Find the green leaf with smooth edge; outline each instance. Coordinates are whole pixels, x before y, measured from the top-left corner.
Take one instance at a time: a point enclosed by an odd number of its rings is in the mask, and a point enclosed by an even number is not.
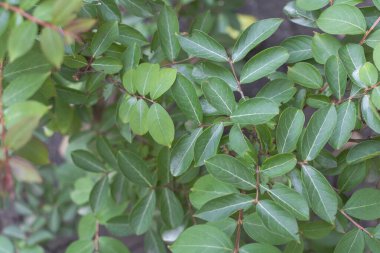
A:
[[[160,68],[158,82],[155,82],[153,87],[152,85],[150,88],[150,97],[154,100],[158,99],[161,96],[167,91],[168,91],[175,81],[177,76],[177,70],[172,68],[162,68],[161,70]]]
[[[250,168],[237,159],[231,156],[220,154],[218,154],[209,159],[205,163],[208,172],[217,179],[225,183],[228,183],[237,187],[244,190],[251,190],[256,187],[255,182],[254,169]]]
[[[365,248],[364,233],[359,229],[354,229],[349,232],[343,235],[343,236],[339,241],[336,246],[334,250],[334,253],[363,253]]]
[[[256,125],[263,124],[269,121],[279,113],[279,109],[277,104],[268,99],[264,98],[253,98],[246,100],[240,104],[239,104],[237,108],[230,117],[232,122],[242,124],[251,124]]]
[[[71,68],[79,68],[86,67],[88,63],[86,58],[84,56],[80,55],[68,55],[64,56],[63,64]]]
[[[378,30],[374,31],[373,31],[367,38],[365,42],[365,44],[372,48],[375,48],[378,44],[380,41],[380,31]]]
[[[7,135],[6,135],[4,143],[7,148],[13,151],[16,151],[28,143],[28,142],[32,137],[33,133],[38,126],[40,118],[35,116],[26,116],[28,117],[23,117],[13,125],[11,127],[7,128]]]
[[[132,107],[130,113],[130,127],[131,129],[134,133],[139,135],[143,135],[147,133],[149,129],[148,120],[148,113],[149,109],[147,104],[146,103],[143,99],[139,99]]]
[[[172,246],[169,247],[173,253],[187,253],[202,252],[202,251],[210,253],[232,253],[234,246],[229,237],[218,229],[212,226],[208,225],[195,225],[185,230],[179,237]]]
[[[335,228],[335,224],[331,224],[321,220],[315,220],[317,221],[313,221],[305,222],[300,224],[300,230],[305,237],[312,240],[321,239],[325,237]]]
[[[125,4],[126,8],[127,9],[134,15],[140,17],[147,18],[145,17],[150,17],[153,15],[152,12],[150,5],[149,6],[145,0],[122,0],[123,4]]]
[[[293,241],[287,244],[283,253],[303,253],[304,251],[304,242],[302,241],[299,243],[295,241]]]
[[[184,211],[180,202],[174,193],[170,190],[166,188],[165,188],[161,191],[160,196],[160,204],[161,216],[164,222],[171,228],[177,228],[182,223],[184,216]]]
[[[309,208],[307,202],[301,194],[290,188],[280,183],[276,183],[271,189],[261,184],[261,188],[268,192],[272,198],[276,203],[295,216],[299,220],[309,220]]]
[[[279,153],[288,153],[294,151],[296,148],[298,140],[302,132],[305,120],[305,116],[301,110],[291,107],[289,107],[282,112],[279,119],[276,131],[276,137],[277,149]]]
[[[380,69],[380,44],[376,44],[378,45],[374,48],[373,55],[373,59],[376,66],[379,71]]]
[[[2,248],[0,250],[1,253],[14,253],[14,247],[12,243],[8,238],[4,236],[0,236],[0,244]]]
[[[281,176],[289,172],[293,169],[294,169],[296,164],[297,164],[297,160],[295,156],[294,155],[289,153],[284,153],[286,154],[278,154],[270,157],[266,159],[263,163],[261,167],[261,174],[262,174],[271,178]]]
[[[365,88],[366,88],[366,85],[360,80],[359,75],[359,69],[365,64],[366,60],[365,56],[364,49],[363,47],[357,44],[347,44],[339,49],[339,56],[345,67],[347,73],[350,77],[350,78],[354,83],[360,87]]]
[[[284,10],[285,15],[288,16],[289,20],[294,23],[299,24],[299,25],[308,27],[317,28],[316,21],[319,15],[320,15],[320,11],[319,10],[313,11],[308,11],[298,8],[295,1],[291,1],[285,5],[283,10]]]
[[[366,188],[355,191],[351,197],[344,206],[343,209],[346,213],[353,217],[363,220],[374,220],[380,218],[380,190],[369,188]]]
[[[110,74],[115,74],[119,72],[122,68],[122,63],[119,59],[111,57],[103,57],[96,59],[91,65],[96,71],[105,72],[103,73]]]
[[[183,113],[188,117],[196,121],[196,123],[201,124],[203,119],[203,115],[202,110],[196,91],[192,82],[182,75],[178,74],[177,78],[174,84],[171,89],[174,99],[176,103]]]
[[[119,252],[126,253],[130,253],[129,249],[120,241],[110,237],[101,236],[99,239],[99,252],[107,252],[114,253]]]
[[[346,160],[348,164],[358,163],[375,157],[380,155],[380,141],[372,140],[368,140],[360,143],[351,148],[347,155]]]
[[[373,3],[378,10],[380,10],[380,1],[378,0],[372,0]]]
[[[97,173],[106,171],[105,170],[104,165],[96,156],[89,152],[85,150],[76,150],[71,153],[71,157],[75,165],[84,170],[89,172],[93,172]]]
[[[156,232],[151,230],[147,232],[144,237],[144,249],[146,253],[167,253],[166,246],[161,238],[161,236]]]
[[[320,9],[327,5],[329,2],[329,0],[296,0],[296,5],[300,8],[308,11]]]
[[[144,160],[142,160],[139,156],[132,152],[128,151],[119,151],[117,156],[118,160],[119,167],[123,175],[132,182],[146,187],[152,187],[154,184],[154,180],[151,171]]]
[[[9,57],[11,62],[24,55],[32,48],[35,42],[36,36],[37,38],[38,27],[36,24],[30,21],[25,21],[20,24],[12,29],[9,35],[7,45]]]
[[[29,100],[29,101],[22,102],[16,103],[9,107],[4,111],[5,121],[7,129],[8,129],[20,122],[26,119],[26,118],[31,119],[35,118],[39,119],[47,112],[49,108],[46,106],[38,102]]]
[[[347,73],[342,62],[338,56],[332,55],[332,56],[328,58],[325,64],[325,72],[326,80],[332,92],[337,99],[341,99],[344,95],[346,89],[347,81]]]
[[[106,201],[109,195],[109,184],[108,177],[109,176],[105,175],[100,179],[98,180],[92,189],[90,193],[89,201],[91,208],[95,213],[99,212],[102,208],[104,208],[107,202]]]
[[[359,77],[362,82],[368,86],[371,86],[377,83],[378,79],[378,71],[373,63],[367,62],[359,69]]]
[[[317,20],[317,24],[320,29],[325,32],[331,34],[343,34],[348,35],[365,34],[367,26],[364,15],[362,13],[359,8],[352,6],[342,4],[344,5],[334,5],[324,10]]]
[[[180,51],[180,45],[176,35],[179,31],[179,24],[176,13],[170,6],[164,5],[161,10],[159,17],[158,16],[157,29],[159,34],[159,38],[161,43],[161,47],[163,51],[166,56],[170,61],[174,61],[178,55]]]
[[[197,139],[195,143],[194,150],[194,154],[195,166],[200,166],[204,165],[204,162],[211,157],[216,154],[219,147],[220,141],[224,130],[223,123],[220,123],[208,128],[204,131],[202,133]]]
[[[57,68],[59,68],[63,61],[64,57],[64,46],[63,37],[56,31],[52,29],[48,28],[44,28],[41,33],[40,36],[40,43],[42,51],[48,60]]]
[[[204,220],[211,221],[217,221],[226,218],[239,210],[244,210],[252,206],[253,206],[253,201],[252,197],[240,193],[236,193],[216,198],[211,200],[202,206],[199,211],[196,212],[195,216]]]
[[[155,141],[160,144],[166,146],[171,147],[171,144],[174,139],[174,125],[172,120],[167,111],[159,104],[155,103],[149,109],[147,118],[149,132]]]
[[[195,67],[192,72],[192,76],[197,80],[202,81],[209,78],[214,77],[220,78],[221,79],[226,82],[233,91],[237,91],[237,83],[233,75],[229,70],[224,67],[211,62],[202,62],[195,66]]]
[[[236,152],[239,156],[251,155],[255,157],[255,150],[252,144],[248,139],[243,133],[239,125],[240,124],[236,124],[230,129],[229,136],[229,141],[228,145],[230,149]]]
[[[132,94],[136,93],[137,89],[136,90],[137,84],[135,86],[134,81],[135,77],[134,77],[136,74],[136,69],[130,69],[124,73],[122,78],[122,82],[124,87],[128,92]]]
[[[287,50],[283,47],[276,46],[278,47],[272,47],[264,50],[260,52],[251,58],[243,67],[241,74],[240,81],[242,84],[249,83],[253,82],[272,73],[287,61],[289,57]]]
[[[140,198],[136,205],[133,208],[131,213],[129,217],[129,222],[131,226],[137,235],[141,235],[148,231],[149,230],[151,226],[156,205],[156,195],[155,191],[149,191],[144,197]]]
[[[265,244],[255,243],[250,243],[252,244],[247,244],[243,246],[239,249],[239,253],[248,253],[257,252],[274,253],[281,253],[281,251],[277,248],[273,246]]]
[[[65,253],[92,253],[94,250],[94,244],[92,240],[85,239],[83,240],[78,240],[71,243],[66,250]]]
[[[369,95],[365,95],[362,99],[361,104],[361,111],[363,119],[372,130],[377,133],[380,133],[380,116],[376,108],[372,102]]]
[[[241,34],[236,42],[232,51],[232,61],[235,62],[239,61],[245,57],[250,51],[262,42],[268,38],[275,32],[276,32],[279,27],[283,21],[282,19],[274,18],[268,19],[260,20],[252,24],[252,25],[245,29],[243,33]]]
[[[79,239],[86,239],[91,240],[95,234],[96,232],[96,217],[92,214],[91,213],[81,217],[78,224],[78,229],[77,227]]]
[[[111,145],[107,139],[103,136],[99,136],[101,137],[97,137],[96,142],[96,147],[99,154],[106,163],[111,166],[112,169],[118,171],[118,164],[116,156],[114,151]]]
[[[279,104],[288,102],[294,95],[295,94],[297,90],[294,86],[293,82],[287,79],[283,79],[279,78],[281,79],[276,79],[269,82],[263,87],[260,90],[257,94],[256,97],[260,97],[268,99],[273,101]]]
[[[190,36],[183,36],[177,35],[179,42],[181,46],[190,56],[202,58],[213,61],[220,62],[224,62],[228,61],[228,57],[226,52],[222,45],[214,39],[205,33],[199,30],[194,30]]]
[[[43,74],[37,73],[39,74],[32,74],[22,75],[10,82],[8,86],[4,89],[3,98],[3,103],[6,107],[17,102],[23,101],[29,98],[33,95],[40,89],[44,82],[47,78],[49,74]]]
[[[202,132],[202,128],[197,128],[199,129],[194,130],[191,135],[183,136],[185,137],[180,138],[173,148],[171,153],[170,162],[170,171],[173,176],[179,176],[187,171],[191,164],[194,158],[194,146],[198,137],[199,137]]]
[[[380,110],[380,87],[377,87],[373,89],[371,95],[371,100],[374,106],[379,110]]]
[[[142,46],[148,44],[147,39],[139,31],[132,27],[124,24],[120,24],[118,30],[119,28],[119,35],[117,40],[116,41],[120,43],[120,44],[128,47],[132,47],[133,45],[134,44],[138,46]]]
[[[300,62],[291,67],[288,67],[288,77],[296,83],[301,85],[307,88],[316,89],[320,89],[323,85],[323,79],[319,71],[316,67],[309,63],[304,62]]]
[[[368,167],[366,162],[362,162],[362,163],[355,164],[347,166],[344,169],[341,173],[338,178],[338,187],[341,192],[347,192],[352,190],[356,187],[361,183],[362,183],[367,176],[368,172]]]
[[[8,10],[3,9],[1,10],[0,11],[0,36],[2,36],[7,29],[10,18],[10,14]]]
[[[285,210],[274,202],[270,200],[262,200],[257,203],[257,212],[260,217],[265,225],[269,230],[273,231],[282,235],[285,237],[295,239],[293,240],[299,241],[298,228],[297,222],[295,218]]]
[[[146,95],[155,87],[156,87],[159,79],[159,75],[160,69],[159,64],[143,63],[142,62],[137,68],[133,74],[133,81],[132,79],[133,84],[140,95]]]
[[[335,128],[337,120],[337,113],[334,105],[326,107],[320,109],[313,114],[307,126],[304,134],[302,139],[301,148],[301,158],[307,161],[314,160],[326,144],[330,138]]]
[[[228,115],[231,115],[237,106],[234,95],[230,87],[221,79],[214,77],[207,80],[202,83],[202,89],[207,101],[221,113]]]
[[[310,36],[302,35],[298,35],[296,36],[290,37],[284,40],[280,45],[288,50],[289,55],[289,59],[286,61],[289,63],[293,63],[306,60],[311,58],[313,57],[312,52],[312,37]]]
[[[141,57],[141,48],[135,43],[134,43],[125,50],[122,55],[123,69],[124,72],[129,70],[132,69],[136,68],[140,61]]]
[[[118,39],[119,35],[118,23],[115,21],[109,21],[102,24],[94,36],[91,42],[90,49],[93,57],[96,57],[102,54],[110,47],[112,43]]]
[[[189,196],[190,201],[195,208],[199,209],[206,203],[214,199],[227,195],[234,193],[238,193],[238,190],[234,187],[230,185],[217,180],[212,175],[206,175],[199,178],[192,187]]]
[[[312,41],[312,53],[314,58],[317,62],[321,64],[325,64],[329,57],[333,56],[333,55],[337,56],[338,55],[338,51],[341,46],[341,44],[339,40],[333,36],[328,34],[324,34],[316,33],[315,34]]]
[[[52,21],[53,23],[58,25],[63,26],[65,25],[75,17],[76,13],[80,10],[83,5],[83,2],[79,0],[73,0],[69,2],[65,1],[54,1],[52,16]]]
[[[338,202],[336,194],[332,187],[328,181],[323,174],[307,164],[302,166],[301,174],[303,187],[303,191],[308,200],[309,205],[314,212],[316,214],[322,219],[332,224],[333,224],[338,208]]]
[[[121,98],[121,101],[118,108],[118,114],[119,118],[122,122],[126,124],[129,123],[130,119],[130,113],[132,108],[137,101],[137,99],[136,97],[132,97],[128,95],[125,97]]]
[[[356,107],[353,102],[349,100],[337,106],[337,123],[329,141],[329,144],[335,149],[339,149],[343,147],[351,137],[351,132],[354,130],[356,122]]]
[[[335,5],[341,4],[356,5],[363,2],[363,0],[336,0],[332,3]]]

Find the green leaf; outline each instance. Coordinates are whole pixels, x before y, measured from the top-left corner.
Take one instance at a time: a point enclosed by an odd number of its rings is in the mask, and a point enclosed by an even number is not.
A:
[[[117,252],[130,253],[130,252],[126,246],[120,241],[110,237],[105,237],[103,236],[99,238],[99,252]]]
[[[9,36],[7,46],[8,44],[8,50],[10,61],[12,62],[18,58],[26,54],[34,45],[38,30],[38,26],[34,23],[30,21],[25,21],[20,24],[12,29]]]
[[[39,122],[39,117],[33,116],[29,116],[27,117],[23,117],[16,123],[7,129],[7,132],[4,143],[6,147],[14,151],[16,151],[24,146],[32,137],[33,133],[38,126]]]
[[[97,173],[105,171],[104,166],[104,165],[96,156],[89,152],[85,150],[76,150],[71,153],[71,157],[75,165],[84,170],[89,172],[93,172]]]
[[[283,79],[279,78],[281,79],[276,79],[269,82],[262,88],[260,90],[257,94],[256,97],[260,97],[268,99],[273,101],[279,104],[288,102],[288,101],[293,97],[297,90],[294,86],[293,82],[287,79]]]
[[[158,233],[151,230],[147,232],[144,237],[144,248],[146,253],[167,253],[166,246]]]
[[[197,139],[200,135],[202,131],[202,128],[197,128],[199,129],[194,130],[192,134],[184,137],[180,138],[174,147],[171,153],[170,162],[170,171],[173,176],[179,176],[187,171],[191,164],[194,158],[194,146]]]
[[[89,202],[92,210],[96,213],[98,212],[105,207],[107,202],[106,201],[109,195],[109,184],[108,177],[109,176],[105,175],[95,184],[91,191],[89,199]]]
[[[94,215],[92,214],[88,214],[86,215],[81,217],[78,226],[78,233],[79,239],[86,239],[91,240],[96,232],[96,219]]]
[[[30,162],[19,157],[11,157],[9,160],[9,165],[13,175],[18,182],[35,183],[42,183],[43,181],[39,172]]]
[[[289,172],[294,168],[297,163],[297,161],[294,155],[289,153],[288,154],[284,153],[286,154],[278,154],[270,157],[266,159],[263,163],[261,167],[261,174],[262,174],[271,178],[281,176]]]
[[[239,253],[248,253],[257,252],[274,253],[281,253],[281,251],[277,248],[273,246],[265,244],[255,243],[250,243],[252,244],[247,244],[242,247],[239,249]]]
[[[302,140],[301,147],[301,158],[307,161],[314,160],[323,148],[330,138],[335,128],[337,120],[337,113],[334,105],[326,107],[320,109],[313,114],[307,126]]]
[[[180,51],[180,45],[176,36],[177,33],[179,33],[179,23],[175,11],[167,5],[164,5],[161,10],[159,17],[158,16],[157,29],[159,34],[159,38],[161,43],[161,47],[163,51],[166,56],[170,61],[174,61],[178,55]]]
[[[361,104],[361,108],[362,116],[364,120],[371,129],[377,133],[380,133],[380,116],[372,102],[369,95],[365,95],[362,99]]]
[[[153,176],[145,161],[141,159],[138,155],[129,151],[118,151],[118,159],[119,167],[124,176],[132,182],[146,187],[151,187],[154,185],[154,181]]]
[[[291,238],[299,242],[298,227],[296,219],[285,210],[274,202],[269,200],[262,200],[257,203],[257,212],[260,217],[267,228],[272,231],[280,234],[287,238]]]
[[[55,1],[53,7],[53,12],[52,14],[53,20],[52,20],[54,24],[60,25],[64,26],[65,25],[74,18],[76,14],[81,8],[83,4],[83,2],[79,0],[74,0],[69,2],[65,1]]]
[[[210,62],[201,62],[193,69],[192,76],[198,80],[201,81],[205,80],[209,78],[216,77],[221,79],[226,82],[233,91],[237,91],[237,83],[232,73],[224,67]]]
[[[329,141],[329,143],[333,148],[337,150],[343,147],[351,137],[351,132],[354,130],[356,122],[356,108],[353,102],[349,100],[345,102],[337,107],[337,123]]]
[[[147,104],[146,103],[143,99],[140,99],[133,105],[130,111],[130,127],[132,131],[136,134],[141,135],[143,135],[147,133],[149,129],[148,120],[148,113],[149,109]]]
[[[150,86],[150,96],[153,100],[157,99],[170,89],[170,88],[174,83],[176,79],[177,75],[177,70],[172,68],[162,68],[164,69],[160,69],[159,74],[158,82],[154,82],[154,86]]]
[[[351,197],[344,206],[343,209],[346,213],[353,217],[363,220],[374,220],[380,218],[380,190],[369,188],[366,188],[355,191]]]
[[[347,73],[342,62],[338,56],[333,55],[327,59],[325,66],[325,73],[326,79],[331,90],[334,95],[337,99],[341,99],[344,96],[346,88],[347,82]]]
[[[184,216],[184,212],[182,206],[180,202],[174,193],[170,190],[166,188],[164,188],[161,192],[160,200],[160,204],[161,216],[164,222],[171,228],[177,228],[182,223]]]
[[[150,5],[144,0],[122,0],[123,4],[125,5],[127,10],[128,10],[134,15],[140,17],[147,18],[145,17],[150,17],[153,15],[152,12]]]
[[[319,71],[316,67],[309,63],[303,62],[298,62],[300,63],[296,63],[293,67],[288,67],[288,77],[296,83],[301,85],[307,88],[316,89],[320,89],[323,85],[323,80],[321,75]]]
[[[129,123],[130,119],[130,114],[131,110],[137,101],[137,99],[136,97],[132,97],[128,95],[124,96],[126,97],[121,98],[121,101],[119,105],[118,112],[119,119],[124,123]]]
[[[124,71],[128,71],[129,70],[137,67],[141,58],[141,48],[135,43],[134,43],[125,50],[122,56],[123,68]]]
[[[118,164],[116,156],[113,149],[112,149],[111,145],[107,139],[105,137],[101,136],[96,139],[96,144],[97,150],[100,156],[106,161],[108,165],[110,165],[112,169],[118,171]]]
[[[111,57],[103,57],[96,59],[91,65],[96,71],[105,72],[103,73],[110,74],[115,74],[119,72],[122,68],[122,63],[119,59]]]
[[[287,49],[289,54],[289,58],[287,62],[289,63],[293,63],[306,60],[311,58],[313,57],[312,50],[312,37],[310,36],[302,35],[298,35],[296,36],[290,37],[284,40],[281,44],[281,46]]]
[[[238,105],[237,109],[233,113],[230,117],[234,123],[245,124],[249,124],[258,125],[266,123],[269,121],[279,113],[279,109],[277,104],[268,99],[264,98],[252,98],[245,101]]]
[[[293,242],[288,243],[285,248],[284,253],[303,253],[304,251],[304,242],[302,241],[299,243],[295,241],[291,241]]]
[[[354,229],[344,235],[343,236],[339,241],[335,248],[334,253],[363,253],[365,248],[364,235],[363,231],[362,231],[358,229]]]
[[[380,87],[377,87],[373,89],[371,95],[371,100],[373,104],[376,108],[380,110]]]
[[[359,75],[359,69],[365,64],[366,60],[365,56],[364,49],[363,47],[357,44],[347,44],[339,49],[339,56],[343,63],[345,67],[347,73],[350,77],[350,78],[354,83],[360,87],[365,88],[366,88],[366,85],[360,80]]]
[[[156,87],[160,76],[160,68],[158,64],[142,63],[142,65],[141,63],[133,74],[133,78],[132,82],[139,94],[143,95],[147,95],[150,91]]]
[[[317,21],[318,27],[323,31],[330,34],[344,34],[348,35],[365,34],[367,25],[364,16],[359,8],[353,6],[347,5],[333,5],[322,12]]]
[[[320,9],[327,5],[329,2],[329,0],[296,0],[296,3],[299,8],[310,11]]]
[[[368,86],[371,86],[377,83],[378,79],[378,71],[373,63],[367,62],[359,69],[359,77],[362,82]],[[376,59],[375,57],[374,59]]]
[[[206,203],[214,199],[234,193],[238,193],[238,190],[234,187],[230,185],[217,180],[211,175],[206,175],[199,178],[195,183],[191,189],[189,196],[190,201],[195,208],[199,209]]]
[[[196,225],[189,228],[184,231],[170,248],[173,253],[193,253],[199,251],[204,251],[206,248],[208,253],[232,253],[234,246],[229,237],[218,229],[212,226],[206,225]]]
[[[64,44],[62,36],[56,31],[52,29],[48,28],[44,28],[41,33],[40,36],[40,42],[42,51],[48,60],[57,68],[59,68],[63,61],[64,57]]]
[[[119,36],[118,23],[115,21],[110,21],[102,24],[94,36],[91,42],[90,49],[93,57],[96,57],[102,54],[110,47],[113,42],[117,40]]]
[[[127,48],[131,47],[135,44],[138,47],[148,44],[147,40],[146,39],[143,34],[139,33],[141,32],[132,27],[124,24],[120,24],[118,30],[119,28],[119,36],[117,40],[121,45],[127,46]]]
[[[223,182],[231,184],[241,189],[246,190],[251,190],[256,187],[255,183],[254,168],[249,168],[239,160],[231,156],[226,155],[218,154],[209,159],[205,163],[208,172],[217,179]]]
[[[282,112],[279,119],[276,131],[276,137],[277,149],[279,153],[288,153],[294,151],[296,148],[298,140],[302,132],[305,120],[305,116],[301,110],[291,107],[289,107]]]
[[[202,206],[198,212],[196,212],[195,216],[204,220],[211,221],[217,221],[226,218],[239,210],[247,209],[253,205],[253,201],[252,197],[243,194],[237,193],[232,194],[213,199]]]
[[[14,253],[14,247],[12,243],[8,238],[4,236],[0,236],[0,245],[2,245],[2,248],[0,252],[3,253]]]
[[[218,62],[224,62],[228,61],[228,57],[226,52],[222,45],[220,44],[214,39],[205,33],[199,30],[194,30],[190,36],[182,36],[178,35],[179,42],[181,46],[190,56],[202,58]]]
[[[320,11],[319,10],[315,11],[308,11],[298,8],[295,1],[290,1],[292,2],[287,3],[284,8],[284,12],[288,17],[291,22],[304,26],[308,27],[317,28],[316,21],[319,15],[320,15]]]
[[[352,190],[360,184],[366,178],[368,170],[367,163],[365,162],[364,162],[356,164],[350,165],[344,168],[343,172],[339,175],[338,182],[338,188],[339,188],[341,192],[347,192]]]
[[[137,235],[141,235],[148,231],[150,229],[152,222],[156,204],[156,195],[154,191],[149,191],[145,196],[141,198],[133,208],[131,213],[129,217],[129,222],[131,226]]]
[[[125,72],[122,78],[122,82],[124,87],[128,92],[132,94],[136,93],[137,89],[137,83],[135,86],[134,81],[137,70],[136,72],[136,69],[129,69],[129,70]]]
[[[86,240],[81,240],[75,241],[69,245],[65,252],[66,253],[92,253],[94,250],[94,244],[92,240],[90,240],[84,239]]]
[[[313,56],[316,61],[321,64],[325,64],[329,57],[333,56],[333,55],[337,56],[338,55],[338,51],[341,46],[341,45],[340,41],[333,36],[328,34],[324,34],[316,33],[315,34],[312,41],[312,50]]]
[[[174,126],[173,122],[171,118],[165,109],[159,104],[155,103],[150,108],[148,112],[147,119],[149,132],[155,141],[160,144],[166,146],[171,147],[171,144],[174,139]]]
[[[276,32],[279,27],[283,21],[282,19],[274,18],[270,19],[266,19],[257,21],[247,28],[244,31],[240,36],[236,42],[232,51],[232,61],[235,62],[239,61],[245,57],[250,51],[262,42],[268,38],[275,32]]]
[[[315,240],[317,239],[321,239],[325,237],[334,229],[335,225],[325,222],[321,220],[316,220],[318,221],[313,221],[307,222],[300,224],[300,229],[306,238]]]
[[[276,47],[269,48],[264,50],[252,57],[244,66],[241,72],[240,82],[243,84],[253,82],[272,73],[287,61],[289,57],[289,55],[286,49],[282,47]]]
[[[196,121],[196,123],[201,124],[203,119],[203,115],[202,110],[196,91],[192,82],[182,75],[179,74],[174,84],[171,89],[174,98],[178,106],[188,118],[192,119]]]
[[[236,103],[234,95],[231,89],[226,82],[221,79],[213,77],[202,83],[202,89],[207,101],[221,113],[227,115],[231,115],[236,107]]]
[[[195,166],[200,166],[204,165],[204,162],[211,157],[216,154],[219,147],[219,144],[224,130],[223,123],[220,123],[208,128],[198,137],[194,147],[194,154]]]
[[[376,44],[378,45],[374,48],[373,55],[374,62],[378,70],[380,70],[380,44]]]
[[[302,182],[304,189],[304,193],[308,200],[309,205],[314,212],[316,214],[322,219],[332,224],[334,222],[338,207],[338,202],[336,194],[327,179],[323,175],[323,174],[312,167],[308,165],[303,165],[301,170]]]
[[[380,155],[380,141],[371,140],[367,140],[362,142],[351,148],[347,155],[346,160],[348,164],[358,163],[375,157]]]
[[[380,41],[380,31],[378,30],[374,31],[367,37],[367,38],[365,42],[369,47],[374,48],[377,46]]]

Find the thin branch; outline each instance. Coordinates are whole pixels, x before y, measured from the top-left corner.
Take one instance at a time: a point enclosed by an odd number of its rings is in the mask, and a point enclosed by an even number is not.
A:
[[[364,44],[366,40],[369,35],[374,29],[378,24],[380,21],[380,17],[378,17],[376,21],[374,23],[370,28],[371,29],[367,30],[360,42],[359,44],[362,45]]]
[[[243,223],[243,210],[239,210],[238,218],[237,223],[235,243],[235,245],[233,253],[238,253],[239,251],[240,245],[241,231],[241,227]]]
[[[354,96],[350,96],[350,97],[344,99],[340,99],[339,101],[334,102],[334,104],[338,105],[343,103],[349,100],[351,100],[361,98],[369,92],[378,87],[380,87],[380,82],[377,83],[369,87],[365,88],[363,93],[358,94]]]
[[[96,229],[94,239],[94,248],[96,253],[100,252],[99,251],[99,242],[100,226],[98,221],[96,221]]]
[[[257,163],[256,168],[256,194],[254,202],[255,203],[257,204],[259,202],[260,188],[260,167]]]
[[[245,100],[245,96],[242,90],[240,81],[237,76],[234,66],[233,62],[230,58],[228,61],[228,62],[231,69],[234,77],[237,83],[237,87],[238,91],[239,92],[242,99]]]
[[[351,223],[359,229],[366,233],[372,238],[373,238],[373,235],[367,230],[358,223],[345,212],[341,209],[342,210],[339,210],[341,214],[345,216]]]

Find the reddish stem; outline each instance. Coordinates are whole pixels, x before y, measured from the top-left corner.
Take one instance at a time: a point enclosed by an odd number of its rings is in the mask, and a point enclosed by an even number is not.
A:
[[[362,45],[364,44],[366,40],[369,35],[374,29],[377,26],[380,21],[380,17],[378,17],[376,21],[374,23],[369,30],[367,30],[360,42],[359,44]]]
[[[239,217],[238,215],[236,234],[235,245],[233,253],[237,253],[239,252],[240,244],[241,230],[241,226],[243,222],[243,210],[239,210]]]
[[[339,210],[341,214],[345,216],[351,223],[359,229],[366,233],[372,238],[373,238],[373,235],[367,230],[358,223],[345,212],[343,211],[345,210]]]

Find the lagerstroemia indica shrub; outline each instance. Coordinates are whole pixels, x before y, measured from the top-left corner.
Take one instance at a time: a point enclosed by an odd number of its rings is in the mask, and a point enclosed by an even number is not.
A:
[[[0,3],[0,73],[2,144],[2,185],[10,200],[20,197],[14,187],[25,181],[42,181],[32,165],[45,149],[41,140],[56,132],[68,137],[67,160],[81,173],[73,188],[62,188],[78,206],[81,216],[78,228],[78,239],[68,247],[66,253],[115,252],[130,252],[116,236],[144,235],[145,251],[152,253],[172,252],[177,253],[332,252],[341,253],[380,252],[380,228],[377,221],[380,217],[379,164],[380,152],[380,85],[378,76],[380,68],[380,0],[373,0],[372,6],[357,6],[362,0],[298,0],[287,4],[284,9],[290,20],[315,32],[313,36],[299,35],[285,39],[281,44],[258,51],[256,47],[280,29],[283,19],[271,18],[257,21],[243,30],[231,44],[216,27],[223,27],[226,18],[220,1],[118,0],[14,0]],[[15,252],[14,241],[3,235],[0,241],[6,252]],[[266,80],[266,84],[254,95],[247,95],[257,80]]]

